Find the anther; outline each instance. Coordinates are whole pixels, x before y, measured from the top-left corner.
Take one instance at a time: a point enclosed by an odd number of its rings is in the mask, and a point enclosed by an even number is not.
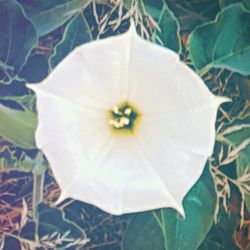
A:
[[[130,108],[126,108],[124,112],[124,114],[128,116],[132,113],[132,109]]]

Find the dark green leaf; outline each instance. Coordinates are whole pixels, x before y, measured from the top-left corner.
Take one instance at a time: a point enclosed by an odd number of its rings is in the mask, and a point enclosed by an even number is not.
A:
[[[236,250],[238,249],[236,245],[233,237],[234,231],[238,224],[239,218],[232,214],[231,215],[224,213],[223,208],[218,217],[218,223],[214,225],[213,226],[209,232],[207,236],[200,247],[197,249],[202,250],[232,250]]]
[[[245,9],[242,4],[234,4],[222,10],[218,15],[215,21],[207,23],[197,27],[191,34],[189,42],[190,51],[193,62],[197,70],[204,72],[208,70],[212,67],[218,67],[225,68],[246,75],[250,74],[250,12]]]
[[[157,21],[158,21],[161,14],[162,10],[165,6],[165,0],[156,1],[154,0],[144,0],[143,3],[145,7],[145,10]]]
[[[39,36],[42,36],[54,30],[64,24],[68,20],[75,14],[83,9],[89,1],[87,0],[55,0],[53,1],[49,0],[45,0],[38,2],[34,1],[18,0],[23,6],[27,15],[32,21],[36,29]]]
[[[62,41],[58,43],[55,49],[55,51],[50,60],[50,66],[53,68],[69,53],[76,47],[84,43],[88,42],[92,40],[92,37],[91,32],[87,23],[84,16],[82,14],[78,14],[69,22],[65,30]]]
[[[124,250],[131,250],[129,249],[138,250],[149,250],[153,249],[162,250],[162,249],[171,250],[179,249],[184,250],[197,249],[197,248],[205,238],[213,223],[215,203],[215,194],[213,190],[211,190],[213,186],[213,182],[207,169],[201,178],[184,199],[184,207],[186,215],[185,219],[174,210],[172,209],[163,209],[158,212],[139,213],[135,215],[130,224],[124,238],[123,245]]]
[[[218,0],[181,0],[175,1],[177,0],[165,0],[168,4],[169,8],[174,12],[179,21],[181,31],[185,33],[190,33],[196,26],[209,21],[214,19],[217,14],[220,10]]]
[[[153,40],[158,43],[173,50],[177,52],[177,53],[180,52],[181,45],[180,40],[179,31],[180,29],[179,24],[177,19],[174,15],[172,11],[168,8],[167,4],[164,3],[162,9],[157,11],[160,11],[157,22],[160,29],[160,31],[157,30],[153,36]],[[153,17],[155,12],[156,15],[157,14],[159,13],[154,10],[156,9],[152,7],[148,10]],[[146,3],[148,1],[145,1],[145,5]]]
[[[29,57],[27,61],[19,75],[20,77],[25,79],[27,82],[32,83],[38,83],[42,81],[48,74],[48,60],[44,55],[40,54],[36,54]]]
[[[242,0],[243,4],[246,9],[250,10],[250,1],[248,0]]]
[[[232,4],[240,2],[242,0],[219,0],[219,4],[221,9],[226,7]]]
[[[25,14],[22,8],[18,2],[14,0],[9,0],[7,1],[0,1],[0,49],[0,67],[4,68],[3,71],[7,71],[5,70],[8,69],[14,74],[19,73],[25,63],[27,58],[31,51],[33,49],[37,42],[36,32],[31,22],[27,19]]]
[[[221,8],[224,8],[234,3],[238,3],[242,2],[245,8],[250,9],[250,1],[248,0],[219,0],[219,4]]]
[[[35,148],[34,132],[36,128],[37,123],[37,119],[36,114],[32,112],[27,110],[18,110],[10,108],[4,105],[0,104],[0,136],[16,145],[25,148]]]
[[[134,216],[128,226],[127,232],[125,232],[125,236],[123,241],[122,244],[122,249],[125,250],[131,250],[129,249],[138,250],[152,250],[150,249],[164,250],[164,239],[163,234],[160,227],[154,217],[153,213],[157,215],[156,210],[155,212],[151,212],[139,213]]]

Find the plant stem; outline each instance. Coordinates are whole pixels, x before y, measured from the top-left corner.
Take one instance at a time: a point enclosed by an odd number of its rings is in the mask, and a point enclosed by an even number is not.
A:
[[[45,172],[44,172],[40,174],[33,173],[33,197],[32,201],[33,217],[35,221],[35,242],[39,242],[38,228],[39,224],[38,217],[38,212],[37,207],[39,203],[43,201],[43,196],[44,180],[44,176]]]

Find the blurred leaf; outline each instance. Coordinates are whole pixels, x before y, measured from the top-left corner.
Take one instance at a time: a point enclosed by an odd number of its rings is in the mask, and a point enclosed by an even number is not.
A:
[[[243,3],[244,7],[248,9],[250,9],[250,1],[248,0],[219,0],[219,4],[221,8],[224,8],[232,4],[237,3]]]
[[[4,96],[21,96],[29,93],[31,91],[25,86],[24,82],[18,81],[12,81],[11,83],[7,85],[5,84],[0,84],[0,98],[2,98]]]
[[[1,244],[1,250],[10,250],[8,249],[22,250],[21,245],[19,240],[13,237],[8,236],[4,236],[6,237],[3,237]]]
[[[164,250],[164,239],[163,234],[160,227],[152,214],[157,212],[156,211],[154,212],[148,212],[135,214],[128,226],[128,228],[125,234],[122,244],[122,249],[125,250],[131,250],[129,249],[138,250],[152,250],[150,249]]]
[[[229,84],[232,86],[233,84],[237,86],[239,90],[241,99],[250,100],[250,75],[249,77],[241,75],[236,73],[235,75],[234,73],[231,79]],[[229,94],[232,93],[233,90],[230,91],[232,92],[228,92]]]
[[[242,0],[243,4],[246,9],[250,10],[250,1],[248,0]]]
[[[232,4],[240,2],[242,0],[218,0],[219,2],[220,7],[221,9],[226,7]]]
[[[214,190],[211,190],[213,186],[213,182],[209,172],[206,169],[203,175],[184,200],[184,207],[186,215],[185,219],[174,210],[172,209],[161,209],[160,212],[151,212],[135,214],[134,218],[131,220],[124,238],[123,245],[124,250],[131,250],[129,249],[138,250],[150,250],[154,249],[161,250],[175,250],[179,249],[184,250],[197,249],[206,236],[213,223],[215,203],[215,195]]]
[[[161,15],[162,10],[165,6],[165,4],[167,9],[167,6],[165,2],[165,0],[156,1],[154,0],[144,0],[143,3],[145,7],[145,10],[158,22],[160,18],[160,13]],[[130,1],[126,1],[128,6],[131,5],[131,0]],[[142,6],[141,8],[143,8]]]
[[[147,12],[153,17],[154,17],[160,29],[160,31],[156,30],[153,35],[153,41],[160,44],[161,45],[171,49],[177,52],[177,54],[180,50],[181,43],[180,42],[179,29],[180,29],[178,21],[171,10],[170,10],[165,2],[166,1],[162,2],[161,6],[159,5],[159,1],[145,0],[144,2]],[[158,5],[155,4],[157,3]]]
[[[233,236],[235,228],[237,227],[238,218],[236,218],[236,216],[232,214],[231,216],[227,214],[222,210],[219,215],[218,218],[218,223],[214,225],[213,226],[205,239],[201,245],[198,249],[199,250],[223,250],[227,249],[236,250],[238,249],[236,245],[235,244]]]
[[[18,146],[25,148],[35,148],[34,132],[36,128],[37,122],[37,118],[35,114],[35,113],[25,110],[22,111],[10,108],[4,105],[0,104],[0,136]]]
[[[20,77],[24,78],[27,82],[32,83],[38,83],[42,81],[48,74],[48,60],[45,55],[40,54],[36,54],[29,57],[27,61],[19,75]]]
[[[181,32],[187,33],[189,34],[196,26],[214,19],[217,14],[220,10],[218,0],[165,0],[168,4],[169,8],[174,12],[176,17],[178,18],[180,25]]]
[[[229,144],[233,146],[233,148],[237,151],[238,155],[238,157],[236,161],[237,167],[237,173],[238,177],[243,176],[246,172],[250,172],[250,111],[247,116],[242,119],[237,119],[225,130],[224,131],[224,136],[228,141]],[[249,212],[250,210],[250,197],[249,194],[246,198],[246,204]]]
[[[250,100],[250,78],[244,78],[238,85],[240,90],[240,94],[242,98]]]
[[[53,68],[68,54],[76,47],[82,44],[90,41],[93,40],[89,27],[85,18],[82,14],[78,14],[68,23],[66,28],[64,32],[63,39],[59,42],[55,48],[55,49],[54,53],[50,59],[50,64],[51,68]]]
[[[64,214],[61,210],[55,207],[53,208],[48,205],[44,204],[38,204],[38,232],[39,242],[41,245],[50,247],[50,249],[78,249],[75,247],[84,246],[88,242],[84,230],[79,227],[74,223],[64,218]],[[27,239],[34,240],[35,236],[35,222],[30,222],[24,226],[21,233],[22,237]]]
[[[3,71],[10,70],[9,74],[15,74],[19,73],[26,61],[29,54],[36,44],[37,42],[36,32],[31,22],[27,19],[25,14],[21,6],[17,1],[13,0],[9,0],[7,1],[0,1],[0,34],[1,32],[0,41],[0,68],[3,68]]]
[[[214,21],[199,26],[191,33],[189,43],[191,57],[196,68],[198,70],[202,73],[207,71],[212,67],[222,67],[246,75],[250,74],[250,12],[245,9],[242,4],[234,4],[222,10]]]
[[[55,1],[48,0],[44,0],[39,2],[35,1],[19,0],[24,8],[27,15],[32,21],[36,29],[39,36],[43,36],[61,26],[72,17],[75,13],[80,13],[82,9],[86,7],[89,2],[88,0],[53,0]]]

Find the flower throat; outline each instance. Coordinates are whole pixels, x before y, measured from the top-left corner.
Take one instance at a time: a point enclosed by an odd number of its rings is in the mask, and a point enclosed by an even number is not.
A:
[[[114,106],[110,112],[110,116],[109,123],[112,128],[114,131],[115,132],[133,132],[134,130],[139,117],[139,114],[134,107],[126,102],[123,103],[117,106]]]

